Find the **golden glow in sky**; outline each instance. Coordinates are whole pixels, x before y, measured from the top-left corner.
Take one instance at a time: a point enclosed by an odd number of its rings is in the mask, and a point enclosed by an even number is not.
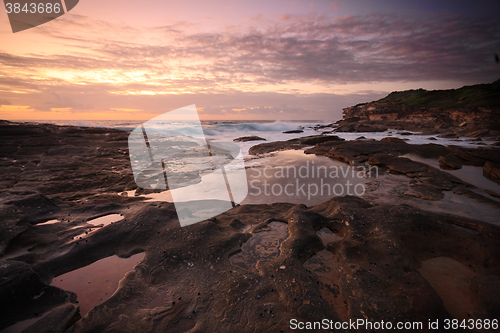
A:
[[[495,81],[500,76],[499,67],[493,61],[492,50],[499,50],[498,29],[495,19],[488,16],[488,11],[472,10],[461,3],[451,7],[439,1],[419,6],[409,1],[381,1],[376,3],[364,1],[261,1],[245,2],[222,0],[212,2],[200,1],[169,2],[153,0],[146,3],[128,0],[84,0],[64,16],[37,27],[13,34],[5,10],[0,16],[0,119],[146,119],[170,110],[196,103],[202,119],[339,119],[343,107],[380,98],[394,90],[456,88],[466,84]]]

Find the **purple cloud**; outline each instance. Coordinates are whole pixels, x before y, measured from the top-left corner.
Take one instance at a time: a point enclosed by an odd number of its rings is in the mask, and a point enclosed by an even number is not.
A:
[[[0,106],[5,105],[11,105],[11,102],[5,99],[0,99]]]
[[[68,15],[43,28],[44,33],[65,41],[77,42],[82,51],[61,55],[26,54],[18,55],[0,52],[0,86],[4,91],[0,97],[15,100],[14,94],[4,93],[14,88],[27,91],[26,98],[40,110],[71,107],[76,110],[106,110],[122,105],[151,112],[162,112],[195,103],[210,114],[222,114],[222,110],[252,108],[252,114],[278,114],[283,110],[287,113],[322,118],[340,115],[340,108],[382,97],[386,92],[369,92],[365,94],[302,94],[298,91],[286,92],[247,92],[259,86],[291,87],[295,84],[312,84],[326,87],[331,84],[391,82],[454,81],[464,84],[494,81],[500,77],[500,66],[496,66],[493,55],[500,52],[500,22],[490,18],[473,18],[461,15],[437,15],[420,18],[382,14],[333,18],[315,15],[284,16],[279,20],[262,24],[256,20],[255,27],[240,31],[223,30],[207,33],[195,32],[181,24],[148,29],[119,26],[74,15]],[[99,74],[114,71],[111,75],[125,78],[114,83],[96,80],[78,73],[89,71]],[[152,96],[122,95],[129,91],[170,92],[186,90],[190,94]],[[155,34],[166,37],[165,42],[148,43],[141,40],[143,34]],[[74,79],[65,79],[43,74],[52,71],[76,73]],[[126,72],[143,72],[142,76],[127,79]]]

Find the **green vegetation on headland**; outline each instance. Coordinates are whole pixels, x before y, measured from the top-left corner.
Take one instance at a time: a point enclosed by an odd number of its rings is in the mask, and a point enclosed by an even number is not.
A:
[[[457,89],[439,90],[428,91],[424,89],[401,91],[393,92],[376,102],[393,102],[413,107],[421,107],[443,109],[474,107],[487,107],[500,106],[500,79],[494,82],[487,84],[480,84],[469,86],[465,86]]]

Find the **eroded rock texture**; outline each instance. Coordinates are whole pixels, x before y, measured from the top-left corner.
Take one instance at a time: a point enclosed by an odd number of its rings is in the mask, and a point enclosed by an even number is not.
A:
[[[212,219],[180,228],[173,204],[166,202],[144,202],[144,198],[119,194],[135,188],[128,159],[126,143],[127,133],[113,130],[2,123],[0,134],[2,179],[0,191],[0,251],[1,328],[44,312],[48,314],[27,330],[41,332],[260,332],[288,331],[290,318],[306,321],[367,318],[374,321],[427,320],[437,318],[498,318],[500,286],[500,229],[492,224],[447,214],[433,213],[396,202],[376,205],[355,197],[334,198],[314,207],[284,203],[238,206]],[[403,142],[369,141],[344,142],[334,137],[318,136],[276,144],[281,148],[316,145],[310,152],[337,158],[373,163],[444,192],[461,185],[466,196],[470,188],[460,180],[440,170],[399,157],[415,149]],[[145,251],[145,258],[122,279],[116,293],[81,318],[74,294],[49,286],[52,278],[112,255],[126,257]],[[234,264],[230,260],[242,250],[242,245],[256,234],[270,232],[270,226],[275,220],[286,224],[287,236],[260,249],[273,255],[255,262],[250,270]],[[122,214],[124,219],[106,226],[96,227],[87,223],[90,219],[113,213]],[[446,283],[458,274],[460,284]],[[454,293],[443,292],[443,281]],[[52,219],[59,219],[57,223],[41,224]],[[274,149],[266,143],[264,151]],[[328,230],[330,242],[324,239]],[[453,304],[465,304],[459,309]]]
[[[422,90],[424,89],[393,92],[384,98],[374,102],[364,103],[343,109],[344,119],[337,122],[336,132],[370,132],[383,131],[388,128],[416,131],[428,134],[440,133],[439,137],[452,138],[463,136],[473,137],[477,140],[484,138],[497,140],[500,135],[500,79],[490,84],[481,84],[473,86],[467,86],[457,89],[429,91]]]
[[[466,288],[478,295],[477,303],[468,305],[467,317],[474,318],[498,317],[499,302],[496,296],[500,291],[499,262],[500,229],[484,223],[448,215],[434,214],[403,205],[387,205],[373,206],[359,198],[345,197],[334,199],[310,208],[300,205],[278,204],[237,207],[217,217],[216,221],[209,221],[175,230],[160,229],[160,236],[150,240],[145,247],[147,255],[144,261],[122,281],[120,290],[110,299],[93,310],[69,331],[76,332],[91,332],[102,329],[124,331],[184,331],[189,329],[193,332],[222,331],[262,332],[286,329],[292,317],[306,322],[328,318],[332,320],[366,318],[374,320],[423,321],[438,318],[451,318],[449,311],[454,301],[441,297],[419,271],[426,260],[444,257],[454,260],[471,272]],[[229,259],[251,235],[230,226],[235,217],[244,225],[258,225],[254,232],[266,232],[265,226],[273,221],[287,222],[290,236],[281,243],[279,254],[273,258],[256,262],[257,271],[247,270],[231,264]],[[315,232],[326,227],[343,238],[326,246]],[[311,271],[309,261],[321,261],[321,268]],[[435,280],[447,278],[436,273]]]

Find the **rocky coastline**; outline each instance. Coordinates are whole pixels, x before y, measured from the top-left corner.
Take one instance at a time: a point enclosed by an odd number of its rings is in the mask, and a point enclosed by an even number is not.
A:
[[[290,320],[313,322],[327,318],[335,322],[362,319],[397,322],[424,322],[449,319],[500,319],[500,220],[494,218],[500,210],[500,193],[470,183],[449,172],[468,167],[482,167],[485,177],[499,184],[500,148],[491,145],[477,149],[429,144],[413,145],[393,136],[378,140],[363,139],[348,141],[329,133],[278,142],[262,142],[249,149],[252,156],[266,156],[280,150],[304,150],[305,154],[323,156],[354,166],[377,166],[381,176],[367,183],[367,192],[362,196],[332,197],[315,206],[280,203],[241,205],[209,220],[181,228],[172,202],[147,202],[135,185],[128,158],[127,131],[42,124],[21,124],[2,121],[0,125],[0,278],[0,329],[42,315],[24,332],[231,332],[290,331]],[[437,113],[395,106],[395,102],[367,104],[345,109],[343,121],[316,129],[320,132],[381,130],[387,128],[499,140],[497,109],[457,110],[444,112],[441,123]],[[145,258],[121,279],[117,290],[87,313],[80,313],[77,294],[50,285],[53,278],[113,255],[124,258],[145,252]],[[233,264],[232,258],[245,250],[241,246],[257,235],[271,232],[273,223],[285,223],[287,232],[278,243],[261,245],[276,255],[254,260],[255,270]],[[123,220],[95,228],[90,220],[109,214],[121,214]],[[436,158],[435,166],[411,158],[412,154]],[[332,235],[329,241],[322,237],[325,232]],[[55,218],[59,223],[46,224]]]
[[[388,128],[420,132],[424,134],[435,134],[443,137],[456,138],[463,136],[484,140],[491,140],[500,141],[500,80],[493,83],[471,86],[453,90],[427,91],[422,89],[398,92],[394,92],[380,100],[368,103],[364,103],[343,109],[343,119],[337,122],[335,132],[369,132],[384,131]]]

